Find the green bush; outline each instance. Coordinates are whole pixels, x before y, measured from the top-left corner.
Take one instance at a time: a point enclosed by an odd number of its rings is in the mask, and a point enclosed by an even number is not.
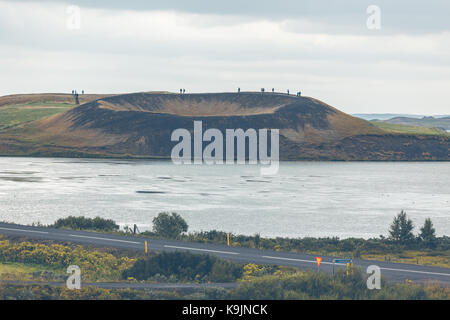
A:
[[[59,219],[52,225],[49,227],[58,228],[67,228],[77,230],[86,230],[107,231],[116,231],[120,228],[114,221],[110,219],[106,219],[99,217],[91,218],[87,218],[83,216],[80,217],[70,216],[66,218]]]
[[[153,219],[153,231],[157,234],[165,237],[172,238],[176,238],[182,233],[188,231],[188,226],[185,220],[181,216],[176,213],[171,213],[171,216],[168,212],[163,212],[158,214],[158,216]]]
[[[183,252],[162,252],[160,254],[136,261],[132,267],[123,271],[122,276],[125,279],[132,277],[139,280],[147,280],[158,275],[158,277],[163,276],[167,278],[174,276],[178,279],[191,281],[196,280],[208,280],[216,282],[232,282],[242,276],[243,267],[237,264],[219,259],[210,255],[200,255]]]
[[[395,242],[402,244],[408,244],[412,243],[415,239],[414,235],[413,235],[412,231],[414,227],[412,220],[407,217],[406,213],[402,210],[394,219],[390,227],[389,234],[389,238]]]
[[[424,246],[428,247],[429,248],[434,248],[436,245],[437,239],[434,228],[432,222],[430,218],[427,218],[424,223],[423,227],[420,230],[419,239],[423,242]]]

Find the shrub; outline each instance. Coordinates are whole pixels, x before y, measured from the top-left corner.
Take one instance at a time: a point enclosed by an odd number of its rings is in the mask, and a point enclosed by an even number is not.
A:
[[[276,299],[280,300],[291,299],[354,299],[358,300],[363,299],[406,299],[410,300],[421,299],[449,299],[450,295],[450,288],[435,286],[422,286],[411,283],[389,285],[383,279],[381,290],[368,290],[366,286],[366,279],[360,270],[355,269],[354,275],[346,276],[345,272],[340,272],[336,274],[335,278],[324,273],[310,272],[299,272],[294,274],[284,275],[269,275],[250,281],[244,281],[235,289],[229,292],[228,299]]]
[[[166,212],[158,213],[158,216],[153,219],[153,231],[157,234],[165,237],[172,238],[177,238],[182,232],[187,232],[188,228],[188,224],[186,222],[181,216],[176,213],[172,213],[170,214]]]
[[[67,228],[77,230],[87,230],[108,231],[116,231],[120,228],[114,221],[110,219],[106,219],[99,217],[91,218],[87,218],[83,216],[80,217],[70,216],[66,218],[59,219],[52,225],[49,227],[60,228]]]
[[[208,280],[218,282],[230,282],[235,280],[242,275],[242,266],[234,263],[222,260],[210,255],[200,255],[183,252],[162,252],[160,254],[136,261],[132,267],[123,271],[122,276],[125,279],[132,277],[141,280],[146,280],[157,275],[163,276],[167,278],[171,276],[175,276],[181,280]]]
[[[413,228],[414,228],[413,223],[411,219],[407,218],[406,212],[402,210],[394,219],[390,227],[389,233],[390,235],[390,239],[401,244],[410,244],[415,238],[412,232]]]
[[[437,239],[435,234],[435,230],[433,226],[432,222],[430,218],[427,218],[425,221],[424,226],[420,229],[420,233],[419,238],[423,242],[426,247],[433,248],[437,245],[436,244]]]
[[[123,270],[127,269],[133,265],[135,259],[126,257],[117,257],[111,254],[94,250],[87,250],[80,246],[70,247],[58,244],[53,244],[49,245],[31,242],[19,242],[15,243],[8,240],[0,241],[0,262],[16,262],[37,264],[49,266],[53,268],[65,268],[72,264],[77,265],[82,269],[82,277],[90,280],[107,279],[119,279]]]

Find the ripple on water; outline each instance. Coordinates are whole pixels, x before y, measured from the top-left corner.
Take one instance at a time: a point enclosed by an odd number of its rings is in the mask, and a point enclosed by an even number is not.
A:
[[[43,178],[39,177],[28,177],[10,176],[0,176],[0,180],[10,181],[15,182],[40,182],[44,179]]]
[[[144,190],[140,190],[136,191],[136,193],[143,194],[165,194],[168,192],[160,191]]]

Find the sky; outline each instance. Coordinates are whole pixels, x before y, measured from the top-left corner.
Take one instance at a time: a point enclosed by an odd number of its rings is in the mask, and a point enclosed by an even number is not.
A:
[[[297,92],[319,99],[347,113],[369,113],[450,114],[450,1],[360,0],[309,1],[289,0],[273,1],[263,0],[255,1],[235,0],[97,1],[87,0],[59,1],[0,1],[0,95],[23,93],[84,91],[88,93],[120,93],[150,91],[178,91],[182,87],[188,92],[236,92],[238,87],[243,91],[271,90]]]

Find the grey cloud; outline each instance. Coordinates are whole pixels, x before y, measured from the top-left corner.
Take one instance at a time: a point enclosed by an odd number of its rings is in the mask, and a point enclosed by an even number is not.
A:
[[[139,0],[131,1],[111,0],[107,1],[97,0],[83,0],[57,1],[46,0],[38,2],[52,2],[69,3],[85,7],[128,10],[173,10],[193,13],[227,15],[240,15],[270,19],[285,19],[306,18],[329,26],[326,32],[364,32],[367,15],[366,8],[371,4],[381,7],[383,28],[385,32],[418,33],[440,32],[450,29],[450,22],[448,18],[450,13],[450,2],[446,0],[432,0],[428,1],[418,0],[348,0],[344,1],[324,0],[283,0],[279,1],[271,0],[246,1],[240,0],[215,1],[207,0],[173,0],[155,1]]]

